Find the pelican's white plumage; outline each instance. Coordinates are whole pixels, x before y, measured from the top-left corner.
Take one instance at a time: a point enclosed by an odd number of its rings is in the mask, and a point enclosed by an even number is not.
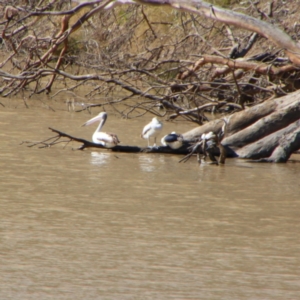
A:
[[[164,136],[161,140],[162,145],[167,146],[168,146],[173,149],[178,149],[182,146],[183,142],[183,136],[180,134],[175,133],[177,132],[173,132],[169,134]]]
[[[107,113],[106,112],[102,112],[98,114],[98,115],[84,123],[82,126],[88,126],[96,122],[100,122],[97,128],[92,137],[93,142],[97,144],[99,144],[107,148],[112,148],[116,146],[120,142],[116,134],[104,132],[101,132],[101,129],[104,125],[106,121],[107,117]]]
[[[141,137],[148,140],[148,147],[150,147],[150,137],[153,137],[154,139],[154,146],[156,146],[156,139],[157,137],[160,133],[163,127],[163,124],[155,117],[154,117],[151,122],[144,127],[142,132]]]

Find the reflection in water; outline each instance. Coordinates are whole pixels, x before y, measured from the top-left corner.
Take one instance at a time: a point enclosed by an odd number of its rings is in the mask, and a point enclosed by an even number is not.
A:
[[[109,161],[111,155],[110,153],[102,152],[91,152],[91,163],[92,165],[101,166],[106,164],[110,162]]]
[[[36,140],[49,136],[48,127],[55,123],[57,128],[72,133],[75,124],[81,125],[87,116],[42,111],[40,121],[36,122],[37,116],[34,110],[25,110],[11,123],[12,114],[1,113],[2,137],[0,160],[0,260],[0,299],[44,300],[61,299],[195,299],[266,300],[298,299],[300,294],[300,242],[297,237],[300,231],[300,208],[299,163],[277,164],[251,164],[229,159],[225,166],[197,165],[193,157],[186,163],[178,163],[180,157],[171,155],[145,154],[124,154],[101,150],[72,151],[73,144],[65,148],[58,146],[47,149],[28,148],[18,143],[23,140]],[[140,129],[144,121],[130,123],[131,132],[123,133],[123,139],[138,145]],[[111,122],[114,132],[123,132],[125,120]],[[75,135],[88,134],[76,128]]]
[[[140,168],[143,172],[153,172],[155,170],[155,166],[154,163],[155,159],[150,155],[140,155],[138,156]]]
[[[165,159],[163,155],[157,155],[141,154],[138,156],[140,168],[143,172],[152,172],[158,169],[162,169],[163,171],[165,160]]]
[[[138,160],[139,158],[140,166],[141,170],[144,172],[151,172],[155,170],[155,166],[153,165],[154,161],[154,158],[152,156],[148,155],[139,155]]]

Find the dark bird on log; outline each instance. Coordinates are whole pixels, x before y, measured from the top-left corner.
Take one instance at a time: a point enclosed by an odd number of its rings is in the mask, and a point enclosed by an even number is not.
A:
[[[168,146],[172,149],[179,149],[183,144],[183,136],[180,134],[175,133],[177,132],[173,132],[169,134],[164,136],[161,140],[162,145],[167,146]]]

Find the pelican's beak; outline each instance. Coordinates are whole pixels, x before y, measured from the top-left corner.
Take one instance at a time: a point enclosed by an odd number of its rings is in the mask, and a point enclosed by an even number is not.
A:
[[[98,115],[89,120],[82,125],[81,126],[81,127],[86,126],[88,126],[96,122],[99,122],[100,120],[105,121],[105,117],[104,119],[105,114],[104,116],[100,114],[101,115]]]

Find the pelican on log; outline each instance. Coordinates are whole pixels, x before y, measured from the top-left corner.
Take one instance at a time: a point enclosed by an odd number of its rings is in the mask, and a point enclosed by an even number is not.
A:
[[[183,144],[183,136],[180,134],[175,133],[177,132],[173,132],[169,134],[164,136],[161,140],[162,145],[167,146],[168,146],[172,149],[179,149]]]
[[[120,142],[116,134],[105,132],[101,132],[101,130],[105,123],[107,119],[107,114],[106,112],[102,112],[98,114],[98,115],[84,123],[82,126],[88,126],[96,122],[100,122],[97,128],[92,137],[93,143],[102,145],[106,148],[112,148],[116,146]]]
[[[154,117],[151,122],[144,127],[142,132],[141,137],[148,140],[148,147],[152,147],[150,145],[150,137],[153,137],[154,139],[154,145],[152,146],[156,147],[156,139],[157,137],[160,133],[163,127],[163,124],[155,117]]]

